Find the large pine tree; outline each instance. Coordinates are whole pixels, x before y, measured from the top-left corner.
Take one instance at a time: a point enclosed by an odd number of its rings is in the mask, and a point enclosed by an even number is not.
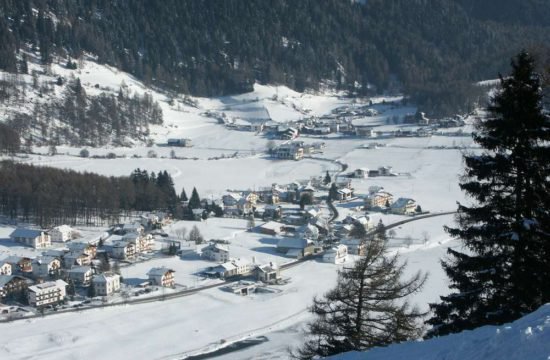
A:
[[[406,264],[400,262],[397,255],[390,257],[386,256],[385,241],[377,238],[368,243],[366,255],[357,260],[353,267],[344,268],[339,274],[337,286],[322,298],[315,298],[311,311],[317,318],[308,326],[308,336],[305,343],[292,357],[300,359],[309,359],[328,356],[352,350],[365,350],[370,348],[413,339],[421,336],[422,330],[417,321],[423,314],[415,308],[411,308],[405,298],[420,289],[427,277],[419,272],[408,279],[402,279]]]
[[[480,154],[469,154],[464,156],[466,170],[460,186],[474,201],[472,205],[458,204],[458,227],[446,229],[451,236],[463,240],[464,251],[449,248],[448,252],[449,258],[443,262],[443,267],[451,281],[452,294],[441,297],[441,303],[431,305],[435,315],[427,322],[434,326],[428,336],[448,334],[489,324],[501,324],[518,318],[550,300],[550,235],[548,214],[550,210],[550,119],[544,114],[540,76],[534,71],[534,59],[524,51],[512,61],[512,72],[509,77],[501,78],[501,88],[491,101],[487,118],[478,124],[473,140],[485,150]]]

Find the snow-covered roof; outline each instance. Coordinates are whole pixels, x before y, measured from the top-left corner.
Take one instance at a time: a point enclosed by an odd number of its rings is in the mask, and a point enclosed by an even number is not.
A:
[[[162,276],[169,272],[175,272],[175,271],[169,268],[163,267],[156,267],[151,269],[150,269],[148,273],[146,274],[149,276]]]
[[[284,224],[277,222],[274,221],[270,221],[260,226],[260,228],[271,230],[280,230],[280,228],[284,226]]]
[[[56,230],[60,232],[71,232],[72,230],[72,228],[68,225],[61,225],[53,228],[52,230]]]
[[[287,248],[302,249],[306,248],[310,243],[311,242],[306,239],[302,238],[281,238],[277,244],[277,247],[283,248]]]
[[[59,288],[60,287],[66,286],[69,284],[62,280],[56,280],[54,281],[46,282],[35,285],[29,287],[28,290],[34,292],[39,292],[42,290],[49,288],[55,287]]]
[[[45,231],[31,229],[21,228],[17,228],[17,229],[13,231],[10,235],[10,237],[17,238],[35,238],[42,235],[40,234],[44,232]]]
[[[103,273],[93,277],[93,282],[96,283],[105,283],[117,277],[121,277],[117,274],[109,273]]]
[[[416,202],[412,199],[408,198],[398,198],[392,205],[391,203],[391,208],[401,208],[406,206],[407,204]]]
[[[74,267],[67,271],[70,273],[86,273],[92,270],[90,266],[76,266],[78,267]]]
[[[351,190],[347,188],[342,188],[344,189],[340,189],[339,188],[338,193],[345,194],[351,194],[352,192]]]
[[[0,288],[2,288],[3,287],[13,279],[15,278],[24,279],[23,277],[15,275],[0,275]]]

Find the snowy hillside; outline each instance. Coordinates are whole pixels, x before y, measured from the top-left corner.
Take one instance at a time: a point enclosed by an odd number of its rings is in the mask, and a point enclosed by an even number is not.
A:
[[[512,323],[500,326],[486,326],[473,330],[420,342],[411,342],[394,345],[384,348],[379,348],[364,352],[352,352],[330,357],[331,360],[399,360],[403,359],[418,360],[499,360],[550,359],[550,303],[543,306],[536,311]]]

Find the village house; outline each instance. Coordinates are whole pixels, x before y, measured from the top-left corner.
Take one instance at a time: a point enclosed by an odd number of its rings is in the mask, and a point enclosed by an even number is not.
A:
[[[94,276],[92,281],[96,295],[99,296],[109,296],[120,289],[120,275],[107,272]]]
[[[281,206],[273,205],[266,205],[263,209],[263,218],[266,219],[277,219],[281,218],[282,210]]]
[[[211,276],[218,277],[224,279],[229,278],[235,276],[243,275],[247,275],[250,273],[251,269],[250,263],[243,260],[237,259],[233,259],[210,269],[204,273]]]
[[[365,137],[376,137],[376,132],[374,131],[372,126],[357,126],[357,125],[353,128],[355,128],[355,134],[356,136]]]
[[[220,244],[212,243],[202,249],[201,253],[201,257],[209,260],[223,263],[229,261],[229,251],[228,247]]]
[[[16,297],[25,292],[28,287],[30,280],[27,279],[21,276],[15,275],[0,275],[0,298]]]
[[[310,255],[314,253],[314,245],[312,241],[304,238],[281,238],[277,244],[277,252],[285,254],[287,256],[299,259],[305,256]]]
[[[4,261],[0,261],[0,275],[12,275],[13,271],[12,266],[13,265],[8,262]]]
[[[135,222],[131,223],[127,223],[122,226],[122,231],[126,234],[134,233],[137,234],[141,234],[144,232],[144,228],[143,225],[138,222]]]
[[[352,184],[352,180],[348,178],[344,177],[338,177],[335,179],[335,183],[338,189],[342,189],[347,188],[345,189],[353,190]]]
[[[366,231],[375,227],[369,216],[362,215],[358,216],[352,215],[348,215],[343,221],[344,224],[355,225],[353,224],[362,225]]]
[[[154,246],[154,239],[151,234],[143,235],[135,233],[128,233],[122,237],[122,241],[126,241],[126,242],[134,244],[135,248],[135,253],[141,253],[148,252],[152,250]]]
[[[151,284],[164,287],[174,287],[175,285],[174,270],[164,267],[155,267],[150,270],[147,274],[151,283]]]
[[[48,278],[55,275],[59,274],[61,267],[61,262],[59,258],[47,256],[43,256],[37,258],[33,261],[32,270],[34,276],[41,278]]]
[[[302,160],[304,153],[304,149],[296,144],[290,143],[286,143],[288,144],[283,144],[279,146],[275,149],[275,155],[278,159],[295,160]]]
[[[345,238],[340,241],[340,245],[341,244],[346,246],[348,250],[348,254],[358,255],[363,256],[366,254],[367,246],[366,242],[364,240],[355,238]]]
[[[130,242],[120,240],[112,243],[111,251],[111,256],[114,258],[123,260],[128,259],[133,259],[136,253],[134,244]]]
[[[27,229],[23,228],[18,228],[9,235],[12,240],[34,248],[45,248],[51,246],[51,239],[47,232],[40,230]]]
[[[87,266],[77,266],[79,267],[74,267],[67,272],[69,279],[73,281],[76,285],[83,286],[87,286],[91,283],[93,276],[93,271],[91,267]]]
[[[68,284],[62,280],[55,280],[57,281],[46,282],[31,286],[28,289],[28,299],[29,305],[40,308],[48,305],[57,304],[65,300],[66,294],[66,288]]]
[[[28,273],[32,272],[32,259],[27,257],[9,256],[9,257],[3,260],[3,261],[8,263],[12,265],[12,274],[18,272],[24,273]]]
[[[392,205],[393,199],[393,195],[385,191],[380,190],[374,193],[371,193],[365,197],[364,202],[365,200],[365,208],[368,209],[381,208],[385,208]]]
[[[368,178],[369,174],[369,169],[365,168],[359,168],[355,170],[354,169],[353,176],[355,178],[362,178],[360,179]]]
[[[415,200],[408,198],[398,198],[393,204],[392,202],[390,209],[392,213],[396,214],[405,215],[409,215],[414,214],[416,213],[417,205],[415,201]]]
[[[337,190],[337,200],[342,201],[347,201],[353,198],[354,194],[353,195],[353,190],[351,190],[348,188],[342,188]]]
[[[268,235],[277,235],[281,233],[284,227],[284,224],[278,222],[272,221],[270,221],[258,227],[260,233]]]
[[[83,252],[75,251],[77,252],[70,252],[66,254],[63,258],[64,264],[65,269],[70,269],[74,266],[83,266],[90,265],[92,260],[90,256],[90,255],[87,254]]]
[[[167,144],[168,146],[181,147],[191,147],[192,145],[192,140],[187,138],[170,138],[167,140]]]
[[[63,225],[55,227],[47,233],[51,236],[51,240],[53,242],[66,242],[72,240],[73,233],[73,229],[70,226],[66,225]]]
[[[202,221],[207,213],[205,209],[203,208],[198,208],[194,209],[191,209],[192,217],[194,221]]]
[[[95,258],[97,253],[97,247],[98,246],[83,242],[73,242],[68,245],[69,250],[72,252],[81,252],[85,254],[90,256],[90,258]]]
[[[299,132],[297,129],[290,127],[278,126],[277,133],[278,138],[284,140],[290,140],[294,139],[299,136]]]
[[[274,263],[270,262],[269,264],[255,266],[257,267],[254,270],[255,278],[259,281],[269,284],[277,283],[281,279],[280,268]]]
[[[335,246],[330,249],[326,250],[324,254],[323,255],[323,261],[326,262],[336,264],[341,264],[347,261],[348,250],[346,245],[341,244],[336,246]]]

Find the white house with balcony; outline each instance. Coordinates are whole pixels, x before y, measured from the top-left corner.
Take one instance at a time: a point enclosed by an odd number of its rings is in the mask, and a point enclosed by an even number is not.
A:
[[[51,239],[47,232],[41,230],[37,230],[22,228],[18,228],[9,235],[12,240],[34,248],[45,248],[51,246]]]
[[[175,285],[174,270],[164,267],[155,267],[150,270],[147,274],[152,284],[155,285],[165,287],[174,287]]]
[[[104,273],[94,276],[92,281],[95,291],[96,295],[101,296],[107,296],[111,295],[119,290],[120,290],[120,275],[111,273]]]
[[[347,261],[348,255],[348,250],[346,245],[344,245],[340,244],[325,251],[323,255],[323,261],[326,262],[336,264],[341,264]]]
[[[67,272],[69,278],[76,284],[82,286],[88,286],[91,282],[94,274],[92,268],[89,266],[77,266],[79,267],[74,267]]]
[[[73,229],[70,226],[66,225],[62,225],[55,227],[49,231],[49,233],[52,242],[61,242],[63,243],[72,240],[73,233]]]
[[[66,296],[66,286],[68,285],[65,281],[61,280],[46,282],[31,286],[28,289],[28,301],[31,306],[37,307],[41,307],[49,305],[56,304],[64,300]]]
[[[201,251],[201,257],[209,260],[223,263],[229,261],[229,251],[228,247],[220,244],[212,243],[205,247]]]

